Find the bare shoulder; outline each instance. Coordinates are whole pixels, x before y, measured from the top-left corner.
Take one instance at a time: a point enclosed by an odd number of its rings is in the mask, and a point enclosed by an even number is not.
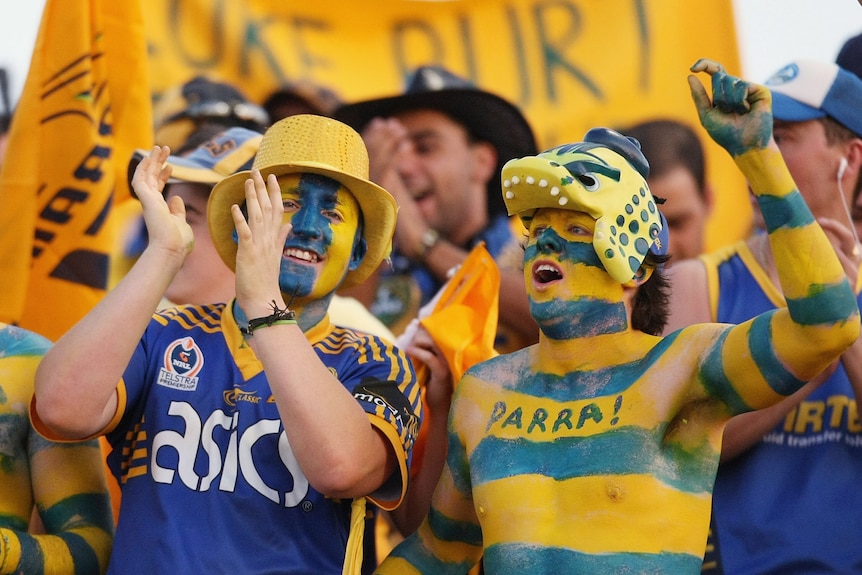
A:
[[[669,334],[679,329],[693,324],[709,322],[711,318],[708,280],[706,267],[703,261],[699,259],[691,259],[681,261],[669,267],[666,273],[671,287],[670,294],[669,317],[664,333]]]
[[[476,365],[469,369],[466,375],[485,382],[489,382],[504,388],[513,387],[528,376],[530,371],[529,351],[530,346],[511,353],[500,355]]]

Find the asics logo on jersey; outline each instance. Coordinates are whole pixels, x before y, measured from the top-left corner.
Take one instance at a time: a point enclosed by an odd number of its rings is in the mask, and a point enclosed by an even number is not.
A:
[[[246,485],[273,502],[284,507],[294,507],[300,504],[309,491],[309,485],[295,458],[279,419],[261,419],[249,426],[240,429],[238,412],[228,414],[221,410],[214,410],[204,422],[191,404],[184,402],[172,401],[167,414],[180,420],[175,427],[185,431],[161,430],[153,437],[150,460],[152,477],[157,483],[171,484],[178,480],[190,490],[204,492],[214,489],[225,492],[234,492]]]

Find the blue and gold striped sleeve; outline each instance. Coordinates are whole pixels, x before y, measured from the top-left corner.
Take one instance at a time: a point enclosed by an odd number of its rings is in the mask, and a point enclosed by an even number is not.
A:
[[[390,510],[398,507],[406,493],[412,450],[417,434],[421,418],[420,390],[413,366],[404,352],[381,338],[349,329],[335,327],[327,337],[314,345],[326,364],[335,368],[341,381],[351,389],[354,397],[366,412],[370,422],[389,442],[396,456],[398,470],[374,493],[369,495],[370,499],[382,509]]]
[[[811,213],[790,175],[778,150],[771,148],[748,151],[733,158],[749,181],[763,214],[773,255],[787,306],[767,313],[727,330],[708,354],[702,373],[709,384],[722,395],[735,413],[769,406],[791,394],[822,371],[856,340],[860,331],[859,311],[854,293],[831,244]]]

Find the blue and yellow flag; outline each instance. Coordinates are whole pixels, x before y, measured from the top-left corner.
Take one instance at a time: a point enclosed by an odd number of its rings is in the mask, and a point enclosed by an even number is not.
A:
[[[0,287],[0,320],[26,327],[55,341],[104,296],[108,283],[110,254],[115,250],[117,232],[113,223],[112,209],[130,197],[125,173],[133,149],[148,146],[152,140],[150,90],[145,34],[141,7],[137,0],[87,0],[78,2],[47,0],[25,85],[10,130],[8,150],[0,174],[0,266],[4,271]]]

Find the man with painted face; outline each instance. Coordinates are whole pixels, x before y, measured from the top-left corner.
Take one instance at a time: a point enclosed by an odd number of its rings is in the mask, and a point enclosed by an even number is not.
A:
[[[635,142],[605,128],[590,131],[583,142],[561,146],[535,156],[511,161],[503,168],[503,193],[509,212],[519,215],[529,232],[523,266],[532,314],[541,328],[539,344],[484,362],[469,370],[456,389],[450,419],[448,460],[424,524],[382,563],[379,573],[464,573],[483,555],[486,573],[699,573],[709,521],[711,489],[719,458],[722,425],[733,415],[777,403],[838,356],[859,334],[859,312],[845,275],[826,237],[802,201],[772,139],[769,90],[728,76],[715,61],[699,60],[691,70],[712,75],[713,100],[693,75],[689,81],[701,121],[711,136],[731,154],[762,204],[789,306],[739,325],[699,324],[660,338],[667,312],[661,265],[667,240],[662,220],[646,183],[648,165]],[[787,247],[805,243],[804,253]]]
[[[360,136],[346,125],[320,116],[298,115],[274,124],[264,135],[251,170],[234,174],[215,185],[207,207],[210,230],[219,254],[236,273],[236,298],[228,304],[183,306],[156,312],[159,300],[192,247],[193,237],[179,197],[165,202],[161,192],[170,175],[167,148],[157,147],[139,164],[132,185],[141,201],[150,239],[145,251],[121,283],[53,348],[39,368],[31,414],[39,431],[52,437],[71,439],[106,434],[113,448],[108,462],[123,488],[116,538],[109,573],[359,573],[366,497],[386,510],[398,505],[405,493],[410,452],[418,424],[419,397],[413,369],[404,353],[378,337],[331,325],[326,307],[339,285],[361,282],[389,251],[397,207],[388,192],[367,180],[367,154]]]

